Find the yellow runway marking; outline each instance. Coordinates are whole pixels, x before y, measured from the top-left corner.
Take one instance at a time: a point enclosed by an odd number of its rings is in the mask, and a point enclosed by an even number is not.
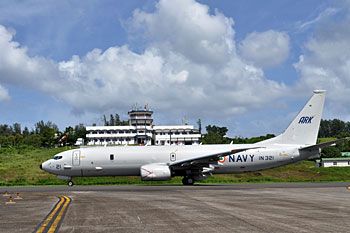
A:
[[[54,232],[55,232],[56,228],[57,228],[58,224],[60,221],[67,207],[70,202],[70,199],[66,196],[61,196],[66,199],[66,201],[64,205],[58,215],[48,231],[49,233]]]
[[[53,195],[56,196],[61,199],[60,200],[52,212],[47,217],[44,222],[41,226],[36,232],[36,233],[49,232],[55,232],[57,227],[59,224],[62,218],[62,217],[66,210],[71,200],[69,197],[62,195]],[[39,194],[42,195],[51,195],[49,194]],[[53,220],[53,223],[50,223],[52,222]]]

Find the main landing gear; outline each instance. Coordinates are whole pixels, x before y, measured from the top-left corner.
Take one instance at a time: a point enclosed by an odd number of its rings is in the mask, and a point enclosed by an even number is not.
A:
[[[194,179],[191,177],[185,177],[182,179],[182,183],[185,185],[193,185],[194,183]]]
[[[74,184],[72,180],[69,180],[67,184],[68,184],[69,187],[72,187]]]

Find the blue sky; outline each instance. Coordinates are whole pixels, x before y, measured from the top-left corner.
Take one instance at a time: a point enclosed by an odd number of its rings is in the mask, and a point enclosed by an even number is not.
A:
[[[240,136],[247,137],[281,133],[312,94],[313,89],[327,89],[327,97],[324,118],[338,118],[346,121],[350,120],[349,98],[350,94],[350,28],[349,1],[279,1],[182,0],[178,1],[43,1],[0,1],[0,124],[12,124],[17,122],[30,128],[40,120],[55,122],[61,129],[69,125],[98,123],[103,114],[119,113],[123,119],[127,119],[127,112],[136,102],[140,105],[149,104],[154,111],[155,125],[180,124],[184,116],[194,126],[199,117],[204,125],[213,124],[229,127],[229,136]]]

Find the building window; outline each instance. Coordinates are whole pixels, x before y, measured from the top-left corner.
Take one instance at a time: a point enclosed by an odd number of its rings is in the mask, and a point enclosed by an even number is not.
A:
[[[110,160],[114,160],[114,154],[110,154]]]

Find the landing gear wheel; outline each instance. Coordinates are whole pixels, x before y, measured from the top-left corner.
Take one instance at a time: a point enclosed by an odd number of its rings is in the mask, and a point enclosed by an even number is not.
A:
[[[70,187],[74,185],[73,181],[71,180],[69,181],[68,182],[68,186],[70,186]]]
[[[185,177],[182,179],[182,183],[185,185],[193,185],[194,183],[194,179],[191,177]]]
[[[194,183],[194,179],[192,177],[188,177],[187,180],[187,184],[189,185],[193,185]]]

